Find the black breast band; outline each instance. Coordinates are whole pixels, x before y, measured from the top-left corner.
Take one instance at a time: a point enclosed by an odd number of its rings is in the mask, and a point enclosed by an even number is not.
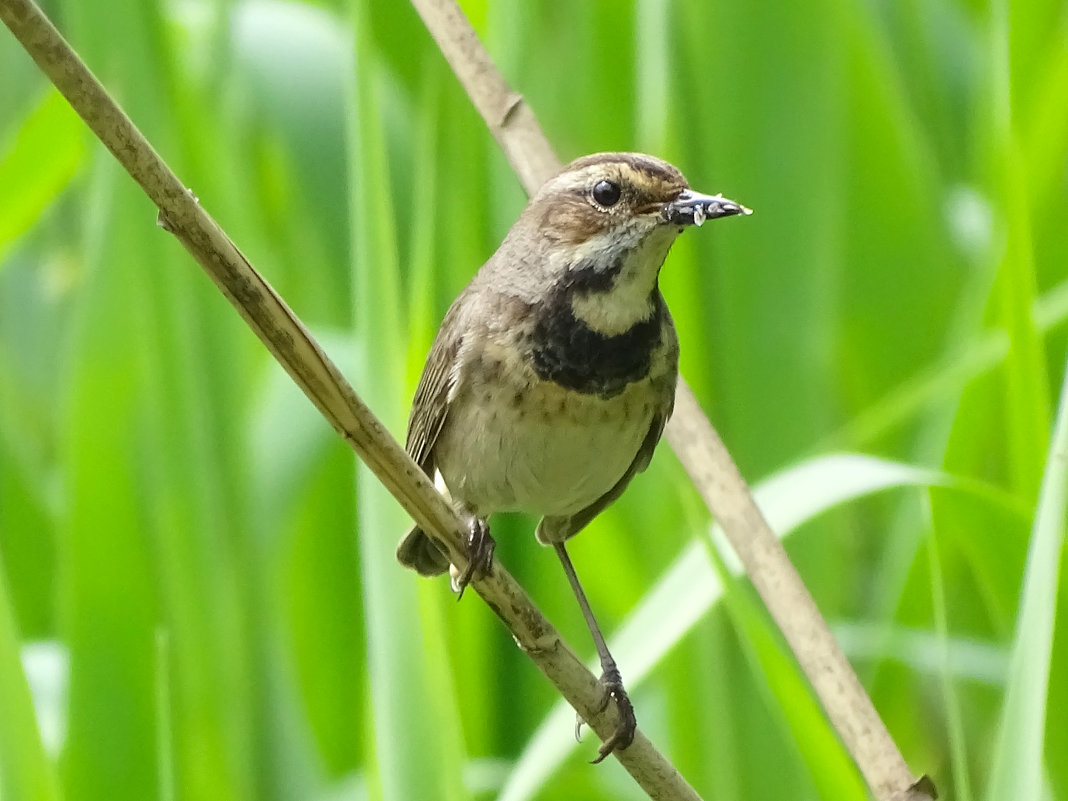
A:
[[[653,311],[649,318],[638,323],[623,333],[610,336],[595,331],[574,315],[571,302],[575,294],[593,294],[610,290],[619,269],[603,271],[584,270],[578,265],[569,272],[573,279],[552,292],[544,303],[531,310],[536,321],[528,340],[533,367],[539,378],[553,382],[573,391],[610,398],[622,392],[628,384],[646,377],[649,372],[652,353],[660,342],[665,311],[663,299],[658,289],[654,288],[651,299]]]

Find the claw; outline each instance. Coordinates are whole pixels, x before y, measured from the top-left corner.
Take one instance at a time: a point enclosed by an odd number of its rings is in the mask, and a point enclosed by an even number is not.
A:
[[[468,536],[467,540],[468,556],[468,563],[464,570],[452,578],[452,586],[457,595],[457,601],[461,599],[466,588],[472,579],[477,575],[481,577],[488,574],[492,566],[495,542],[490,535],[488,525],[484,519],[473,516],[468,521]]]
[[[624,750],[632,744],[636,729],[636,719],[633,706],[624,688],[619,674],[616,670],[612,675],[603,675],[601,680],[605,690],[604,700],[601,707],[598,711],[602,711],[607,705],[610,698],[615,699],[619,715],[619,722],[614,733],[598,748],[598,757],[591,761],[591,764],[598,764],[615,751]]]
[[[595,714],[600,714],[607,708],[608,704],[612,697],[612,692],[605,685],[605,691],[601,701],[595,711]],[[581,735],[582,727],[587,724],[585,720],[580,713],[576,712],[576,718],[574,735],[577,742],[581,742]],[[602,676],[602,683],[604,686],[604,680]]]

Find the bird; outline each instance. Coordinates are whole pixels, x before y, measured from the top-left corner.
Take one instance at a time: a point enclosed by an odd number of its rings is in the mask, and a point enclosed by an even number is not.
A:
[[[448,497],[467,528],[468,565],[459,571],[418,526],[405,534],[396,551],[399,563],[429,577],[451,571],[453,588],[461,596],[469,581],[491,569],[495,544],[487,520],[497,512],[520,511],[540,517],[535,534],[538,541],[555,549],[584,617],[600,659],[605,700],[614,699],[620,714],[616,730],[600,747],[595,763],[631,744],[637,724],[633,708],[564,544],[621,495],[635,475],[646,469],[672,410],[678,374],[679,345],[675,326],[659,287],[659,274],[672,243],[685,229],[715,218],[751,214],[748,208],[721,196],[695,193],[676,166],[642,153],[608,152],[589,155],[571,162],[537,191],[498,247],[448,309],[431,348],[411,407],[406,444],[408,454]]]

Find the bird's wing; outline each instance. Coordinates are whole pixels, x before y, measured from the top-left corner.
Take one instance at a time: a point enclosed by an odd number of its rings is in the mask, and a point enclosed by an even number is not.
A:
[[[456,320],[461,305],[458,299],[447,313],[429,354],[416,391],[409,420],[406,444],[407,453],[431,479],[435,479],[434,447],[447,418],[451,396],[458,378],[458,360],[463,338]],[[431,576],[445,572],[449,565],[448,559],[419,527],[415,526],[401,539],[396,552],[398,561],[424,575]]]
[[[433,448],[447,417],[450,396],[456,381],[456,365],[462,338],[454,324],[459,304],[455,303],[446,315],[429,355],[416,391],[409,420],[406,444],[406,450],[413,460],[433,479],[434,470]]]

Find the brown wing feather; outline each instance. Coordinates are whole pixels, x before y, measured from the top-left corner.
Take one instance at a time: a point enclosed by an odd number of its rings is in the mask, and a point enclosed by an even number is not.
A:
[[[449,310],[432,347],[415,393],[407,431],[406,450],[411,457],[430,478],[434,479],[435,465],[433,450],[448,414],[449,397],[456,379],[456,362],[462,341],[455,322],[460,304],[456,302]],[[448,561],[421,529],[414,527],[402,538],[395,553],[400,562],[424,575],[437,575],[448,569]]]
[[[430,352],[415,394],[407,431],[406,450],[413,460],[432,478],[434,470],[433,449],[447,416],[449,398],[455,379],[455,364],[462,338],[451,323],[459,304],[454,304],[445,318]]]

